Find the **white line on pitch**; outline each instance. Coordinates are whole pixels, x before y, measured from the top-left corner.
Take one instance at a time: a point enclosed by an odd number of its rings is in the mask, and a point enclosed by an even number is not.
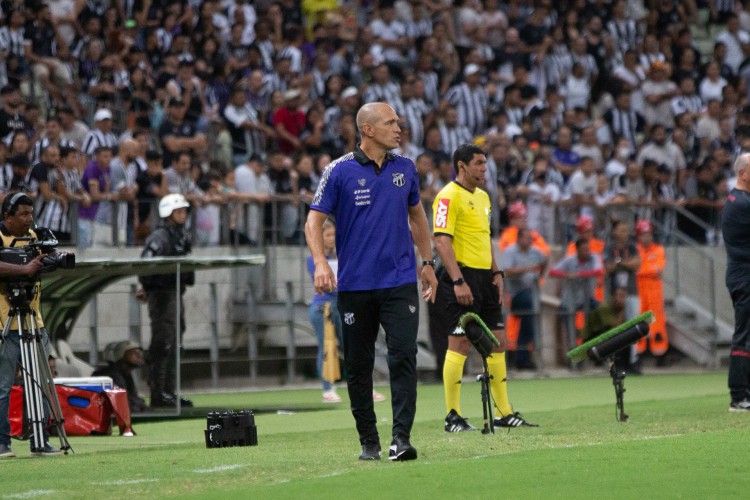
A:
[[[91,484],[95,485],[110,486],[131,485],[135,484],[156,482],[160,480],[153,478],[148,479],[128,479],[116,480],[100,482],[92,482]]]
[[[233,465],[219,466],[209,469],[198,469],[192,471],[195,473],[213,473],[227,471],[236,469],[248,466],[244,464],[235,464]]]
[[[32,498],[51,495],[58,493],[56,490],[30,490],[28,491],[19,493],[2,495],[4,496],[1,498],[12,499],[23,499]]]

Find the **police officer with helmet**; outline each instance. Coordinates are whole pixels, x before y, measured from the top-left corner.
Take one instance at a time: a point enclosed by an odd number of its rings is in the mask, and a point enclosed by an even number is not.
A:
[[[175,274],[160,274],[139,277],[142,288],[137,291],[136,297],[141,301],[147,303],[151,326],[151,340],[148,356],[150,376],[151,408],[176,406],[175,383],[176,372],[175,351],[178,346],[176,315],[177,299]],[[185,226],[188,212],[189,203],[182,194],[168,194],[159,201],[158,211],[163,223],[148,236],[141,257],[181,256],[189,254],[191,249],[190,236]],[[180,304],[179,337],[180,344],[185,330],[184,308],[182,301],[186,287],[194,284],[194,272],[181,273],[179,294]],[[192,406],[192,401],[181,397],[180,402],[183,406]]]

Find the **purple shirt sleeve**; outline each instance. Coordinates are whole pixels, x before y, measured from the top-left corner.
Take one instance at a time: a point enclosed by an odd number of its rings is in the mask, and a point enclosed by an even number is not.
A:
[[[311,205],[312,209],[328,214],[332,214],[337,208],[339,197],[337,177],[335,170],[336,164],[331,164],[324,171]]]

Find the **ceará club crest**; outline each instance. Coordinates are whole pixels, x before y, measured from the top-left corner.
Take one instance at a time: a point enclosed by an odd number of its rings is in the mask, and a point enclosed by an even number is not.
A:
[[[398,187],[403,187],[405,184],[405,178],[403,173],[394,173],[392,174],[393,178],[393,183]]]

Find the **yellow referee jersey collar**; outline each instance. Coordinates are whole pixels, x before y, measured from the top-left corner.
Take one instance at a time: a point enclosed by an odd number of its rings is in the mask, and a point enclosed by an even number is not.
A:
[[[463,189],[473,194],[476,190],[476,186],[474,190],[471,190],[462,184],[456,179],[455,178],[452,182],[454,183]]]

